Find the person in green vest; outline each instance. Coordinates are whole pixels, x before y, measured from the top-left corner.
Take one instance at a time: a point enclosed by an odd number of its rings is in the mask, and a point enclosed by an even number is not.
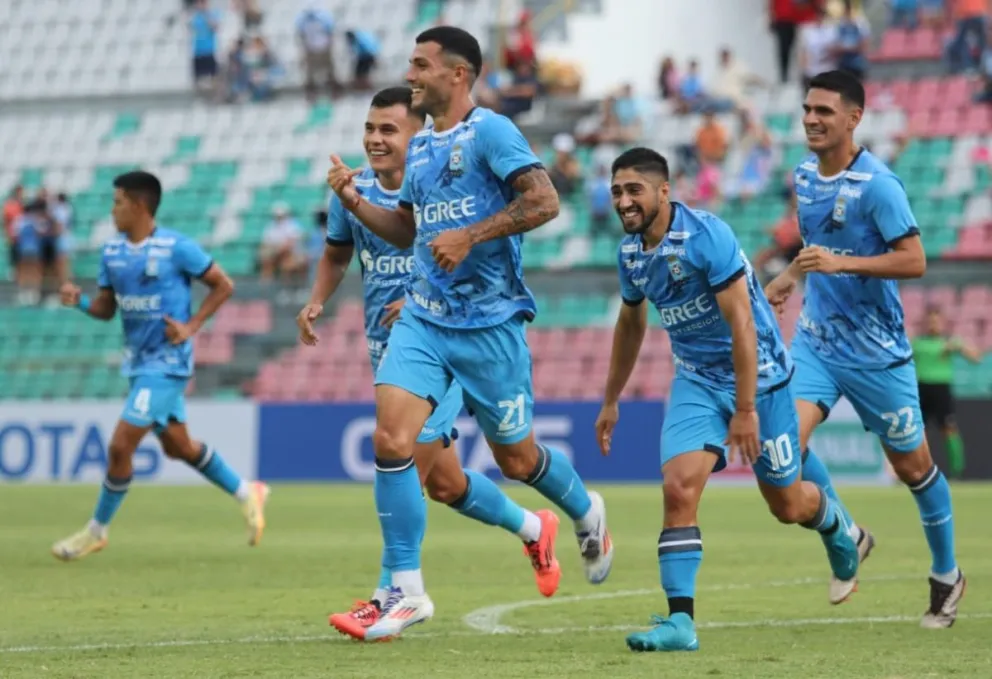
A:
[[[942,312],[936,308],[928,308],[924,323],[924,332],[911,341],[916,368],[921,410],[926,423],[933,422],[938,426],[944,439],[948,456],[949,476],[959,477],[963,471],[965,458],[964,445],[955,421],[955,408],[952,386],[954,376],[953,355],[960,355],[972,363],[980,363],[981,355],[977,350],[960,339],[946,335]]]

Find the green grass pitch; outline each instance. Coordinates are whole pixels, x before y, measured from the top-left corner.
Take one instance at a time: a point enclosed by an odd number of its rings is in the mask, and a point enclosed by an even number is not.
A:
[[[625,649],[624,634],[667,610],[659,585],[655,546],[661,518],[660,489],[647,486],[603,487],[617,552],[611,579],[597,588],[584,582],[575,543],[564,520],[557,547],[564,574],[555,598],[541,600],[517,539],[463,518],[443,507],[431,506],[424,555],[425,579],[437,609],[435,618],[394,643],[366,645],[344,640],[327,626],[327,615],[369,595],[377,577],[380,539],[369,486],[275,486],[266,536],[259,548],[247,548],[237,505],[212,488],[134,487],[113,525],[108,550],[77,563],[59,563],[49,555],[50,543],[79,528],[88,517],[97,491],[94,487],[4,487],[0,492],[0,672],[2,679],[62,677],[222,678],[237,677],[387,677],[416,678],[603,677],[610,679],[661,677],[887,679],[992,677],[992,486],[959,484],[953,487],[960,561],[970,581],[957,625],[946,631],[920,630],[917,620],[927,604],[929,559],[913,500],[904,488],[841,489],[857,520],[875,531],[879,544],[863,571],[859,593],[838,608],[827,604],[827,565],[820,539],[805,530],[777,525],[754,488],[711,488],[703,498],[701,521],[705,548],[697,598],[700,652],[687,654],[634,654]],[[548,504],[530,489],[514,487],[511,495],[534,509]]]

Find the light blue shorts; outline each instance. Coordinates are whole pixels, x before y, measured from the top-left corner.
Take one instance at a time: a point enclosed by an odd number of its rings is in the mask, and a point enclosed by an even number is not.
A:
[[[473,413],[487,438],[498,444],[515,443],[527,437],[532,428],[533,403],[531,358],[525,335],[525,321],[517,318],[495,327],[465,330],[446,328],[418,318],[404,308],[390,335],[388,345],[375,378],[375,383],[397,386],[434,404],[437,413],[454,382],[461,386],[465,406]]]
[[[793,389],[797,399],[816,404],[826,417],[841,396],[845,397],[853,406],[866,430],[878,435],[886,447],[894,451],[908,453],[918,448],[924,442],[924,429],[914,362],[910,361],[895,367],[880,369],[857,369],[837,366],[825,362],[803,342],[793,342],[791,353],[795,367]]]
[[[714,453],[718,459],[713,469],[718,472],[727,466],[725,444],[729,423],[735,411],[735,396],[731,393],[681,377],[673,380],[661,436],[661,465],[680,455],[699,450]],[[790,384],[758,396],[756,403],[762,452],[753,469],[758,480],[769,485],[781,487],[789,486],[799,477],[801,466],[798,417]]]
[[[185,394],[188,378],[184,377],[157,375],[140,375],[130,378],[130,392],[121,419],[137,427],[152,428],[158,433],[163,432],[170,422],[186,423]]]

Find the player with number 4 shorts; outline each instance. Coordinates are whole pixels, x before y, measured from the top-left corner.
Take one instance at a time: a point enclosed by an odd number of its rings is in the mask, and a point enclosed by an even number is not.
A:
[[[248,543],[253,546],[259,543],[265,526],[264,508],[270,489],[263,483],[245,481],[216,451],[203,442],[192,439],[187,431],[184,393],[194,368],[192,337],[233,293],[233,283],[220,267],[194,241],[177,232],[157,226],[154,218],[162,197],[161,183],[153,174],[133,170],[114,179],[113,219],[120,235],[104,245],[98,278],[99,294],[92,300],[69,282],[61,287],[62,304],[75,307],[97,320],[110,321],[119,311],[125,340],[125,360],[121,370],[130,380],[130,395],[108,446],[108,467],[93,516],[85,528],[52,546],[53,556],[69,562],[104,549],[108,539],[108,527],[128,491],[133,475],[132,457],[147,432],[154,431],[168,457],[183,461],[238,501],[248,528]],[[197,312],[191,313],[191,280],[200,279],[210,290]]]
[[[770,303],[780,308],[794,291],[800,276],[806,276],[805,293],[792,347],[796,368],[795,389],[803,446],[842,395],[853,405],[866,429],[877,435],[896,474],[909,488],[915,500],[932,557],[929,603],[920,623],[925,628],[948,628],[954,623],[966,583],[955,559],[953,516],[948,482],[931,458],[923,426],[911,347],[904,328],[904,317],[896,280],[922,277],[926,268],[926,257],[908,197],[899,178],[871,153],[855,144],[852,136],[864,113],[865,91],[858,79],[840,70],[815,75],[806,92],[804,122],[810,154],[795,170],[799,226],[805,246],[790,267],[766,287]]]
[[[818,532],[825,546],[834,581],[843,585],[842,599],[854,592],[859,562],[857,546],[851,538],[838,505],[819,486],[801,478],[798,422],[790,384],[793,367],[773,314],[751,266],[729,226],[714,215],[671,201],[667,159],[651,149],[634,148],[619,156],[612,165],[612,201],[627,234],[619,247],[618,266],[623,303],[615,329],[603,407],[595,425],[603,455],[611,453],[611,437],[619,418],[619,398],[633,370],[647,327],[647,302],[655,306],[670,337],[676,370],[664,419],[661,447],[665,523],[658,542],[659,577],[668,600],[669,616],[654,616],[651,630],[629,634],[626,645],[634,651],[695,651],[699,646],[694,620],[695,581],[702,557],[702,540],[697,518],[698,503],[709,476],[738,456],[753,466],[760,490],[775,518]]]
[[[453,445],[457,432],[453,426],[462,406],[462,388],[453,382],[420,432],[412,454],[428,496],[481,523],[498,526],[518,535],[524,542],[524,552],[530,559],[541,594],[551,597],[557,589],[561,572],[553,549],[559,518],[551,511],[530,512],[519,507],[489,478],[475,471],[463,470]],[[312,325],[342,280],[356,250],[359,254],[364,296],[365,328],[372,368],[376,371],[388,346],[390,331],[404,304],[405,285],[410,278],[413,259],[412,251],[400,249],[373,234],[342,206],[336,194],[330,199],[326,244],[308,305],[298,315],[301,342],[312,347],[319,341]],[[424,116],[410,109],[412,93],[409,87],[390,87],[374,95],[366,122],[363,143],[370,165],[354,178],[355,187],[369,203],[392,209],[396,207],[403,178],[406,153],[410,138],[424,126]],[[402,581],[394,582],[391,565],[384,549],[379,583],[370,600],[358,602],[350,611],[331,615],[329,623],[341,632],[359,640],[366,640],[370,629],[403,597]]]
[[[533,403],[530,354],[525,337],[525,325],[536,313],[534,298],[522,279],[521,235],[549,221],[558,213],[558,198],[548,176],[519,130],[505,117],[475,106],[469,93],[480,72],[483,58],[478,41],[464,30],[440,25],[418,35],[406,79],[412,89],[412,108],[432,117],[432,124],[411,139],[397,209],[374,205],[358,192],[354,177],[362,171],[352,170],[335,158],[328,180],[345,208],[380,238],[400,248],[413,248],[413,275],[407,286],[406,302],[390,334],[389,344],[376,375],[376,504],[393,582],[403,591],[400,600],[366,633],[366,638],[392,638],[433,610],[420,573],[419,542],[423,529],[423,502],[413,456],[415,440],[454,382],[461,386],[466,407],[475,415],[504,477],[527,482],[573,519],[588,581],[599,584],[608,576],[614,551],[606,527],[605,503],[597,493],[588,492],[565,453],[537,443],[532,430]],[[465,504],[476,502],[472,485]]]

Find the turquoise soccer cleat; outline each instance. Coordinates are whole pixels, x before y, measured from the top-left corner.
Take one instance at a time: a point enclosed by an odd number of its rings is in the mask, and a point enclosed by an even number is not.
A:
[[[684,613],[675,613],[669,619],[661,616],[652,616],[652,623],[654,627],[648,631],[631,633],[626,640],[627,645],[631,650],[640,652],[651,651],[669,652],[674,651],[697,651],[699,646],[693,619]]]

